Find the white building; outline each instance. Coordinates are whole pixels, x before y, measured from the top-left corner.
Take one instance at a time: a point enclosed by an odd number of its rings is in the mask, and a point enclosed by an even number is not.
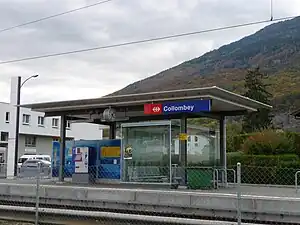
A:
[[[211,161],[220,160],[220,148],[219,144],[220,140],[219,132],[213,130],[205,127],[198,126],[188,125],[187,129],[187,133],[189,134],[187,142],[187,158],[188,164],[199,163],[206,163]],[[179,140],[177,139],[174,144],[175,153],[179,154]]]
[[[26,108],[20,108],[20,129],[18,153],[18,158],[25,153],[34,153],[52,155],[52,144],[53,140],[58,140],[60,135],[60,119],[56,117],[44,117],[44,113],[36,112]],[[11,90],[10,103],[6,103],[0,102],[0,162],[7,164],[7,176],[13,176],[15,146],[16,108],[17,79],[13,77],[11,84]],[[71,123],[67,122],[67,133],[66,135],[68,139],[73,139],[77,140],[81,139],[90,140],[95,140],[102,139],[103,133],[103,126],[95,124],[83,123]]]

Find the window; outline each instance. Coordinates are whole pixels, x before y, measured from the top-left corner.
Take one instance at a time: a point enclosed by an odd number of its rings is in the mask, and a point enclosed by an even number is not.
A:
[[[26,136],[25,139],[25,147],[36,147],[36,137],[34,136]]]
[[[41,116],[38,116],[38,125],[40,126],[44,126],[44,122],[46,121],[44,121],[45,119],[45,118]]]
[[[54,128],[58,128],[59,124],[59,119],[57,118],[53,118],[52,121],[52,127]]]
[[[5,117],[5,122],[8,123],[10,122],[10,112],[6,112]]]
[[[50,162],[51,162],[51,158],[49,157],[43,157],[43,160]]]
[[[66,129],[71,129],[71,125],[70,121],[66,121]]]
[[[1,137],[0,141],[3,142],[7,142],[8,141],[9,133],[7,132],[1,132]]]
[[[28,125],[29,125],[30,121],[30,115],[26,114],[23,114],[23,124]]]

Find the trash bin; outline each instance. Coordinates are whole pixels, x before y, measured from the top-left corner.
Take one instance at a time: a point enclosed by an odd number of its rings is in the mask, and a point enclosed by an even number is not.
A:
[[[212,168],[188,168],[187,170],[188,188],[191,189],[212,189],[213,187],[213,177],[214,169]]]

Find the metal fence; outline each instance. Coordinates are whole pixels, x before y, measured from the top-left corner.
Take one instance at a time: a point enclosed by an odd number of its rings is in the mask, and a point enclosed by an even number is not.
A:
[[[82,174],[75,178],[65,170],[66,179],[63,184],[57,182],[57,168],[52,168],[50,173],[39,164],[35,167],[30,167],[28,171],[21,171],[18,178],[10,182],[16,185],[10,191],[16,195],[24,196],[18,200],[13,196],[3,197],[5,193],[0,193],[0,220],[2,215],[13,220],[17,214],[19,219],[40,224],[83,224],[124,225],[135,224],[139,225],[150,224],[236,224],[253,223],[258,221],[270,224],[282,224],[293,221],[292,225],[300,221],[300,215],[296,209],[289,212],[290,208],[281,208],[275,216],[271,203],[275,198],[277,203],[286,202],[282,205],[286,207],[289,201],[296,202],[300,175],[300,170],[287,168],[245,166],[239,163],[233,168],[203,167],[181,167],[173,164],[171,175],[169,168],[158,166],[128,166],[126,176],[121,175],[124,182],[116,182],[112,180],[105,179],[109,171],[102,173],[98,168],[90,167],[89,171],[91,175],[84,178]],[[137,195],[130,199],[133,191],[142,190],[153,196],[149,200],[143,199],[142,192],[140,198],[145,202],[145,206],[141,203],[133,206],[133,201],[137,200]],[[46,191],[50,186],[59,186],[67,191],[60,192],[53,189]],[[183,197],[185,195],[190,196],[189,203],[191,207],[197,203],[197,207],[189,208]],[[107,203],[99,203],[95,199],[105,199],[112,198]],[[165,195],[162,199],[167,203],[163,204],[155,199],[161,195]],[[264,199],[260,196],[270,197],[268,203],[261,203]],[[124,202],[118,202],[116,195],[123,196]],[[56,203],[46,200],[52,196]],[[22,192],[16,187],[22,187],[27,192]],[[111,171],[110,177],[114,177],[115,173]],[[0,186],[0,192],[7,191]],[[74,196],[72,202],[67,196]],[[91,190],[93,197],[89,194],[87,190]],[[148,200],[150,206],[145,207]]]
[[[7,164],[5,163],[0,163],[0,178],[6,178],[7,168]]]

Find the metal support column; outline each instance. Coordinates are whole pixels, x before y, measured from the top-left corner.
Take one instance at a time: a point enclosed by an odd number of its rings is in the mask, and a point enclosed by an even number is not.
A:
[[[222,116],[220,120],[220,161],[221,167],[223,170],[221,178],[222,178],[222,183],[226,185],[227,185],[227,167],[226,150],[226,120],[225,116]]]
[[[65,159],[65,154],[66,136],[66,128],[67,118],[64,114],[62,117],[61,115],[60,132],[60,157],[59,174],[59,182],[63,182],[64,181],[64,177]]]
[[[17,95],[16,116],[15,139],[15,143],[14,164],[14,176],[16,177],[18,174],[18,156],[19,140],[20,116],[20,100],[21,82],[21,78],[19,75],[17,82]]]
[[[183,169],[184,168],[183,184],[187,184],[187,169],[186,171],[187,165],[187,141],[185,140],[181,141],[180,142],[180,146],[179,144],[180,150],[180,165]],[[181,119],[180,126],[180,133],[187,133],[187,119],[186,117],[182,117]]]
[[[115,139],[116,137],[116,122],[114,122],[110,124],[109,134],[109,138],[111,139]]]

